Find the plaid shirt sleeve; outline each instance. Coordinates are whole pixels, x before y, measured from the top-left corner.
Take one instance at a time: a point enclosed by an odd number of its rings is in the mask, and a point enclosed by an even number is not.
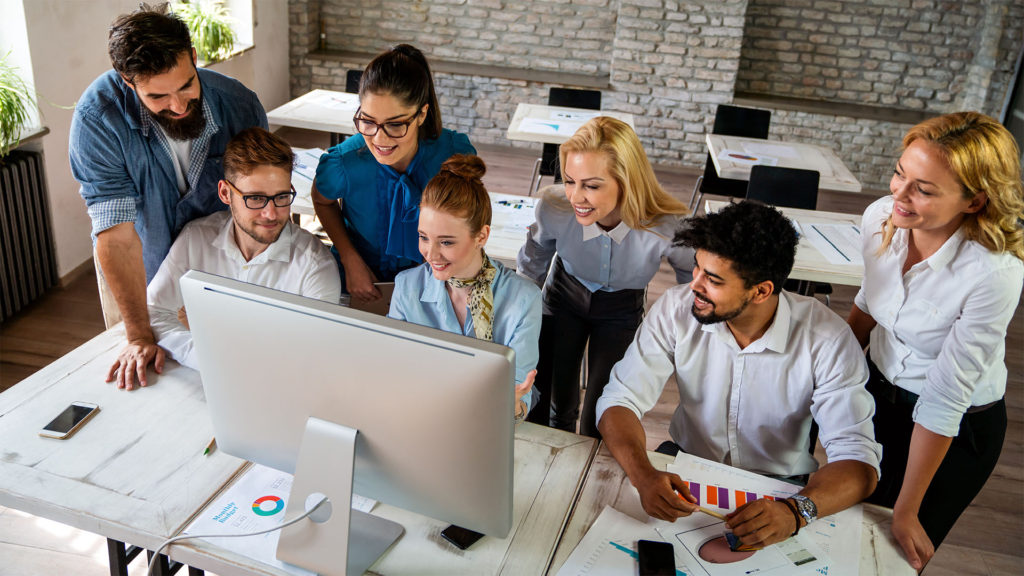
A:
[[[97,235],[102,232],[118,224],[129,222],[135,222],[137,218],[136,201],[131,197],[119,197],[93,204],[88,207],[88,213],[92,222],[91,238],[95,241]]]

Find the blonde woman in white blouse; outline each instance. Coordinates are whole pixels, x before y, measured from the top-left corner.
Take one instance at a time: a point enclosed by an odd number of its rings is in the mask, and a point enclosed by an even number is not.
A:
[[[868,386],[876,401],[875,436],[884,446],[881,481],[870,501],[894,508],[893,533],[914,569],[922,569],[967,506],[983,486],[999,458],[1006,427],[1005,394],[1007,371],[1004,360],[1006,331],[1024,286],[1024,204],[1018,148],[1009,132],[992,118],[971,111],[932,118],[912,128],[903,139],[904,148],[890,183],[891,196],[876,201],[864,213],[862,225],[865,278],[848,321],[862,346],[871,345],[868,352],[871,375]]]

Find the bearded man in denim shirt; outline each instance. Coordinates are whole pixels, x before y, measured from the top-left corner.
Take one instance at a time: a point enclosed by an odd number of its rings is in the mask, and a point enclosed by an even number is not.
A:
[[[266,113],[254,93],[235,80],[209,70],[198,70],[187,26],[164,6],[143,9],[117,18],[111,26],[108,47],[113,69],[98,77],[83,94],[76,107],[70,134],[70,162],[91,219],[95,255],[125,324],[127,344],[108,373],[107,382],[116,379],[119,388],[133,389],[135,381],[145,387],[147,366],[152,362],[157,373],[162,371],[165,352],[156,345],[147,310],[146,286],[156,273],[178,232],[191,220],[224,208],[217,195],[217,182],[223,177],[222,156],[231,136],[251,126],[267,127]]]

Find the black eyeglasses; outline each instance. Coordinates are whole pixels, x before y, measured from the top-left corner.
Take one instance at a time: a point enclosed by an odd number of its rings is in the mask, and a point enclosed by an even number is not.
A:
[[[286,207],[292,204],[297,194],[293,186],[290,186],[290,192],[284,192],[270,196],[262,194],[247,194],[238,189],[234,184],[225,178],[224,180],[234,192],[241,196],[246,207],[255,210],[263,209],[272,200],[275,207]]]
[[[384,133],[389,137],[395,139],[402,138],[408,133],[409,127],[417,118],[420,114],[422,110],[415,113],[407,121],[397,121],[393,120],[383,123],[377,123],[371,120],[360,117],[361,109],[359,109],[353,118],[353,122],[357,131],[366,136],[375,136],[379,129],[383,129]]]

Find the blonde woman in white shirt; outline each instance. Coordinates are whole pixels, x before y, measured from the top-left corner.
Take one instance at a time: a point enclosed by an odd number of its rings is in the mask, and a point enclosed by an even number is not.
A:
[[[893,533],[914,569],[922,569],[967,506],[983,486],[999,458],[1006,427],[1005,393],[1007,372],[1004,360],[1006,331],[1024,286],[1024,235],[1020,222],[1024,215],[1019,151],[1010,133],[994,119],[971,111],[932,118],[912,128],[903,139],[904,148],[890,183],[891,196],[876,201],[865,212],[862,225],[865,279],[847,320],[862,346],[869,345],[870,380],[868,386],[876,400],[875,435],[884,447],[881,481],[871,501],[894,508]]]

